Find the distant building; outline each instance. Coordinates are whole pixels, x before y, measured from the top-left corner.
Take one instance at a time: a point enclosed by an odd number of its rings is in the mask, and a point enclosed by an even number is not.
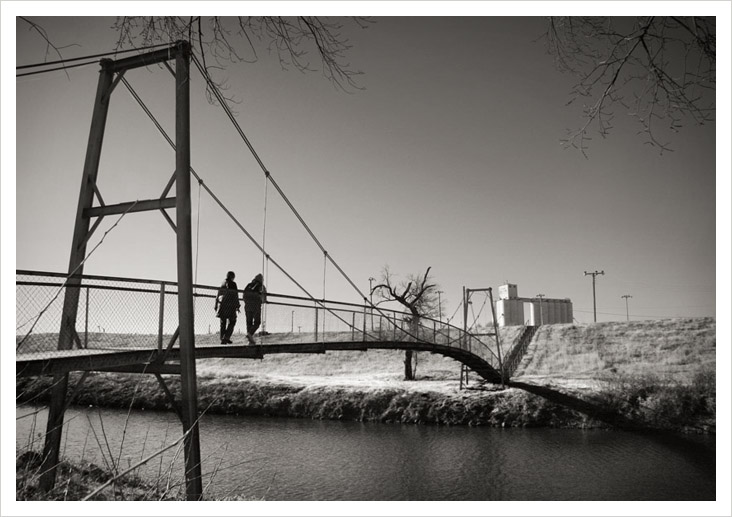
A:
[[[569,323],[573,321],[572,301],[568,298],[561,299],[547,298],[522,298],[518,296],[517,285],[508,283],[498,287],[499,298],[496,302],[496,312],[499,326],[532,325]],[[528,305],[528,318],[525,312]]]

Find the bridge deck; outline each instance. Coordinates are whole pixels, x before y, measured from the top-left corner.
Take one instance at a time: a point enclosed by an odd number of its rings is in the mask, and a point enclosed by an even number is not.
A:
[[[238,344],[222,345],[209,338],[195,344],[195,359],[220,358],[260,359],[269,354],[294,353],[324,353],[328,351],[363,351],[371,349],[381,349],[427,351],[451,357],[482,371],[483,377],[495,382],[501,382],[497,372],[481,368],[477,357],[469,351],[447,345],[418,341],[351,341],[349,333],[335,333],[320,341],[303,342],[304,336],[297,334],[270,335],[258,337],[256,345]],[[27,354],[16,353],[16,376],[54,375],[77,371],[107,371],[175,374],[180,373],[179,366],[180,349],[177,345],[167,350],[144,346],[107,347],[90,349],[52,350]]]

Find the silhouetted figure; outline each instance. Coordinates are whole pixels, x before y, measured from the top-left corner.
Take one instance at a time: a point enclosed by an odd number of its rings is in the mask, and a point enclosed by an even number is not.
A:
[[[247,329],[247,338],[250,344],[256,344],[253,337],[261,323],[261,307],[266,298],[266,289],[263,283],[263,275],[258,273],[254,278],[244,289],[245,314]]]
[[[237,314],[240,310],[240,303],[238,295],[238,288],[236,282],[234,282],[235,274],[233,271],[229,271],[217,294],[215,305],[215,310],[217,310],[217,315],[220,319],[220,334],[221,344],[232,344],[231,338],[237,319]]]

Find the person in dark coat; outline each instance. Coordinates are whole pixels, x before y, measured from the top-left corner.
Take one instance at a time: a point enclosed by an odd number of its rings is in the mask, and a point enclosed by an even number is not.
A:
[[[232,344],[231,338],[237,319],[237,313],[240,312],[240,304],[237,285],[234,279],[236,274],[232,271],[229,271],[218,292],[215,303],[215,309],[220,320],[220,334],[221,344]]]
[[[247,328],[247,338],[250,344],[255,344],[254,335],[261,323],[261,309],[262,305],[266,300],[266,289],[263,283],[263,274],[257,274],[251,282],[245,287],[243,295],[245,304],[245,316]]]

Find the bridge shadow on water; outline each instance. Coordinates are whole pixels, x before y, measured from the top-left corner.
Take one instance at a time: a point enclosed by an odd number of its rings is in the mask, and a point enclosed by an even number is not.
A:
[[[581,413],[626,432],[642,435],[646,438],[683,456],[689,461],[698,466],[707,469],[714,469],[716,464],[716,445],[713,441],[706,439],[698,439],[699,435],[692,434],[686,435],[679,432],[648,427],[648,425],[621,414],[607,407],[549,387],[521,382],[512,381],[507,383],[508,387],[517,388],[539,396],[551,402]]]

